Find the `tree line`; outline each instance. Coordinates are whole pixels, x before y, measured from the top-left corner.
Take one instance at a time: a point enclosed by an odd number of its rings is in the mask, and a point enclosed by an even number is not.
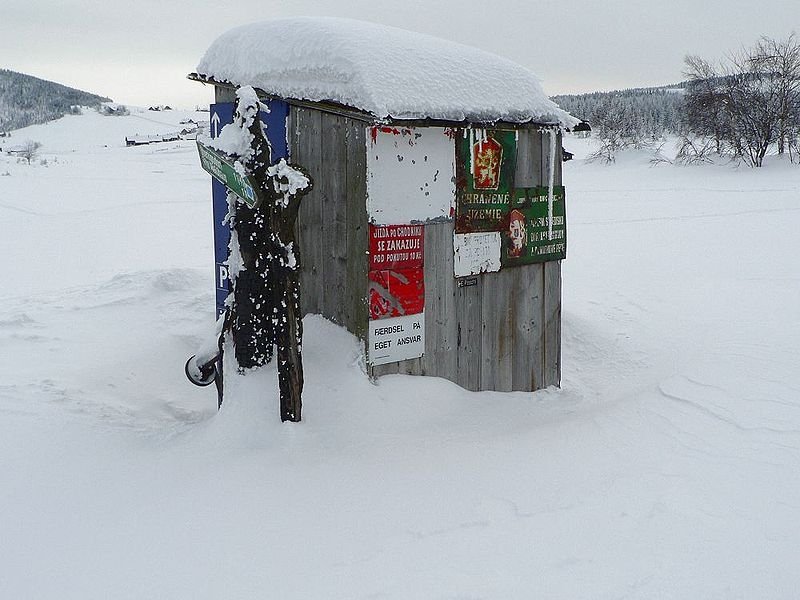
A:
[[[77,110],[78,106],[98,107],[110,99],[20,73],[0,68],[0,132],[9,131],[56,119]]]
[[[618,151],[631,147],[642,148],[651,145],[668,134],[678,134],[681,129],[683,102],[683,87],[681,83],[657,88],[639,88],[608,92],[596,92],[578,95],[558,96],[553,98],[560,106],[575,116],[589,123],[592,129],[592,136],[601,141],[600,145],[592,158],[599,158],[607,162],[613,162]]]
[[[644,88],[620,91],[555,97],[555,101],[563,108],[591,124],[594,136],[602,142],[593,157],[612,163],[617,152],[625,148],[650,146],[670,134],[678,136],[681,141],[677,161],[685,163],[709,161],[713,155],[730,157],[759,168],[768,152],[788,153],[793,162],[800,154],[800,40],[793,34],[783,40],[763,37],[753,46],[731,54],[716,65],[698,56],[688,56],[685,60],[685,82],[659,88]]]

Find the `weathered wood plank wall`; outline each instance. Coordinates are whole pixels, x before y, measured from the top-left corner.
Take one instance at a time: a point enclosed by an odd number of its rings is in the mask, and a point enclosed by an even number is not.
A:
[[[426,224],[425,229],[425,311],[426,343],[425,353],[421,358],[370,368],[373,376],[397,373],[430,375],[446,378],[469,390],[529,391],[560,384],[560,362],[561,274],[559,261],[507,268],[500,271],[463,278],[463,288],[453,274],[453,222]],[[519,131],[516,184],[521,187],[548,185],[550,139],[547,133],[532,129]],[[561,166],[559,160],[555,166],[554,185],[561,185]],[[560,148],[560,136],[555,145]]]
[[[461,285],[453,275],[453,221],[432,223],[425,225],[425,353],[421,358],[369,368],[372,376],[400,373],[437,376],[449,379],[469,390],[530,391],[560,383],[561,272],[559,262],[519,266],[463,279],[472,285]],[[368,218],[366,210],[366,122],[307,108],[291,106],[288,129],[291,161],[306,168],[316,183],[313,191],[303,199],[298,222],[298,239],[301,255],[301,301],[304,314],[318,313],[345,327],[365,341],[368,324]],[[547,185],[550,140],[535,128],[519,131],[517,174],[517,186]],[[555,171],[555,185],[561,185],[560,160]]]
[[[437,223],[425,225],[425,312],[426,348],[422,358],[372,367],[372,376],[399,373],[437,376],[451,380],[469,390],[529,391],[560,384],[560,297],[561,287],[560,262],[553,262],[516,267],[466,278],[474,285],[460,287],[452,274],[452,239],[454,227],[452,223]]]
[[[303,198],[298,219],[298,239],[301,261],[301,306],[304,314],[320,314],[365,339],[368,322],[368,309],[366,301],[368,261],[368,225],[366,205],[366,124],[361,121],[307,108],[290,106],[288,132],[291,161],[307,169],[314,182],[314,190]]]

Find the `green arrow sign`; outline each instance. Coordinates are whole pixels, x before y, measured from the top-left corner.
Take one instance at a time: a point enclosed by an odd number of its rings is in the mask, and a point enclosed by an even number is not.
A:
[[[251,208],[257,203],[256,187],[251,177],[238,173],[230,157],[208,146],[197,140],[197,145],[202,168],[223,184],[232,192],[239,197]]]

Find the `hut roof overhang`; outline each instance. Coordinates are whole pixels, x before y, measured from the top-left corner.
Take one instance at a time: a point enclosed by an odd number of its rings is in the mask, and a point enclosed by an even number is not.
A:
[[[220,85],[251,85],[269,96],[351,110],[374,121],[415,121],[468,123],[555,124],[565,127],[574,126],[578,121],[551,101],[543,91],[536,76],[526,68],[512,61],[476,48],[393,27],[347,19],[302,17],[271,20],[238,27],[225,33],[213,42],[190,78]]]

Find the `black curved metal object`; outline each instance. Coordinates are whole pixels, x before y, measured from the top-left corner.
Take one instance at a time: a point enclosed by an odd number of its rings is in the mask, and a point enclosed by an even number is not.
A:
[[[196,355],[192,355],[186,362],[184,371],[190,382],[196,386],[203,387],[210,385],[216,378],[216,369],[215,367],[216,357],[209,362],[201,365],[196,362]]]

